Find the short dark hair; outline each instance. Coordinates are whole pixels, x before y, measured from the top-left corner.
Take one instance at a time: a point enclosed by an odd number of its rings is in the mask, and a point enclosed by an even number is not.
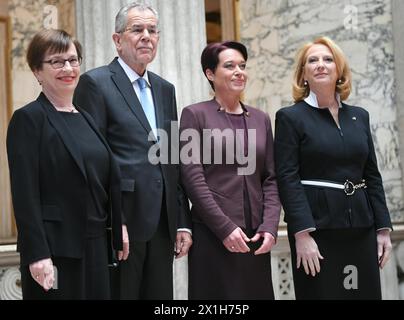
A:
[[[33,71],[41,70],[43,65],[43,61],[46,54],[62,53],[67,52],[71,44],[74,44],[77,52],[78,59],[81,60],[82,58],[82,45],[64,30],[44,29],[35,34],[35,35],[29,44],[27,54],[27,61],[30,68]]]
[[[219,53],[227,49],[233,49],[239,51],[242,55],[245,61],[247,61],[248,57],[247,49],[242,43],[233,41],[226,41],[224,42],[217,42],[209,44],[206,46],[201,55],[201,64],[203,72],[206,77],[206,70],[209,69],[214,73],[219,62]],[[208,79],[209,83],[214,91],[214,87],[213,82]]]

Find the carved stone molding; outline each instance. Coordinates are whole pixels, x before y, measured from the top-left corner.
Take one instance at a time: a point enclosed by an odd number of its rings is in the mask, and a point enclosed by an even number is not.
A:
[[[21,276],[18,267],[12,267],[0,269],[0,300],[18,300],[22,299],[21,280]]]

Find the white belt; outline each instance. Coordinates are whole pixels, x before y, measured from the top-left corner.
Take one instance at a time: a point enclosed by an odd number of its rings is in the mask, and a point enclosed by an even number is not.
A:
[[[332,182],[313,180],[301,180],[301,184],[306,185],[325,187],[340,189],[344,191],[346,195],[353,195],[357,189],[363,188],[367,188],[365,181],[365,180],[362,179],[361,183],[355,185],[354,183],[348,180],[343,184],[336,183]]]
[[[329,182],[322,181],[308,180],[301,180],[301,182],[303,185],[307,185],[318,186],[334,188],[339,189],[345,189],[344,184],[340,184]]]

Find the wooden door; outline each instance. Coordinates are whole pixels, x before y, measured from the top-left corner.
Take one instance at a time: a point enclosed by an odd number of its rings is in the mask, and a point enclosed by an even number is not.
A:
[[[6,148],[6,136],[8,123],[11,116],[12,103],[11,98],[11,79],[10,74],[11,70],[10,55],[10,20],[6,17],[0,17],[0,102],[0,243],[12,242],[15,236],[15,225],[13,217],[9,179],[9,175]]]

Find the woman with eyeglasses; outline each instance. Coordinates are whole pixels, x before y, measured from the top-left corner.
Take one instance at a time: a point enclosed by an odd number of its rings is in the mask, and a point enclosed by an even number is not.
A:
[[[107,227],[112,228],[112,241],[114,249],[118,251],[119,260],[128,258],[129,249],[126,228],[121,222],[119,169],[106,142],[87,113],[72,103],[73,94],[79,79],[82,56],[81,45],[63,30],[42,30],[35,35],[28,47],[27,61],[37,80],[42,87],[42,91],[37,99],[14,112],[8,128],[7,146],[14,210],[18,232],[18,250],[20,254],[21,275],[23,299],[110,299],[108,263]]]
[[[368,113],[364,108],[349,105],[344,102],[351,93],[351,72],[346,58],[341,49],[329,38],[321,37],[304,45],[298,53],[294,75],[293,90],[294,106],[279,109],[276,115],[275,136],[275,160],[280,196],[285,213],[291,250],[293,275],[296,299],[381,299],[380,270],[386,264],[392,249],[390,233],[392,227],[380,173],[378,169]]]

